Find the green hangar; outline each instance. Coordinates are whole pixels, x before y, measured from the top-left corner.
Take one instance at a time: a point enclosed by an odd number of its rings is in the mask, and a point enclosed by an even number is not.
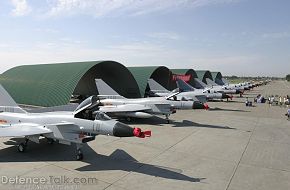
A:
[[[207,79],[211,79],[218,84],[224,83],[221,72],[212,72],[205,70],[181,69],[170,69],[164,66],[126,67],[120,63],[113,61],[91,61],[89,62],[81,62],[63,63],[49,64],[25,65],[12,68],[0,75],[0,83],[9,93],[18,104],[45,107],[64,105],[68,104],[72,100],[81,101],[89,96],[98,94],[95,82],[95,78],[101,78],[110,86],[121,95],[127,98],[134,98],[145,97],[149,94],[150,90],[147,82],[150,77],[167,89],[170,90],[177,88],[176,79],[180,78],[197,88],[201,88],[198,84],[198,80],[207,83]]]
[[[40,106],[44,107],[48,107],[68,104],[70,101],[73,95],[80,97],[83,99],[90,95],[98,94],[95,82],[95,78],[101,78],[121,95],[130,98],[135,98],[140,97],[140,92],[136,81],[130,71],[126,67],[119,63],[114,61],[94,61],[90,62],[80,62],[66,63],[50,64],[30,65],[26,65],[15,67],[3,73],[0,77],[0,82],[3,86],[15,100],[19,104]]]
[[[137,82],[138,83],[141,96],[142,97],[146,96],[147,94],[150,90],[148,85],[147,84],[148,79],[151,78],[153,79],[167,89],[174,89],[175,87],[173,82],[172,84],[172,72],[167,67],[163,66],[150,66],[146,67],[128,67],[128,69],[132,74]]]

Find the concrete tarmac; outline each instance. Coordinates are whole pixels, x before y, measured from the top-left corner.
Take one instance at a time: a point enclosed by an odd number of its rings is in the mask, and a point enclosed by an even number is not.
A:
[[[283,95],[290,94],[290,83],[283,81],[274,81],[268,85],[259,87],[246,93],[243,98],[237,97],[228,102],[209,102],[210,110],[193,110],[179,111],[171,116],[172,122],[168,125],[163,118],[157,118],[133,121],[130,125],[139,127],[144,130],[148,129],[152,130],[152,137],[143,139],[135,138],[118,138],[103,136],[98,136],[95,141],[90,142],[83,150],[84,156],[84,161],[75,161],[75,147],[57,144],[50,145],[44,140],[39,144],[30,142],[26,153],[18,153],[16,145],[22,139],[8,138],[0,138],[0,189],[6,190],[11,189],[48,189],[71,190],[80,189],[133,190],[140,189],[149,190],[170,189],[207,190],[284,190],[290,189],[290,123],[284,115],[286,111],[286,107],[272,106],[265,104],[254,104],[254,107],[246,107],[244,103],[247,96],[251,102],[257,94],[268,95]],[[41,178],[43,183],[38,182]]]

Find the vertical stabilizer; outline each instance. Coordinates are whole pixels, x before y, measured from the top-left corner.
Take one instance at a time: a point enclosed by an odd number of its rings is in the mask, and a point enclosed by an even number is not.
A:
[[[120,95],[106,83],[101,79],[95,79],[96,86],[99,94],[98,96],[101,97],[114,99],[115,98],[124,98],[124,97]]]
[[[27,112],[18,106],[18,105],[9,94],[4,88],[1,84],[0,87],[0,111],[6,112],[19,113],[27,113]]]

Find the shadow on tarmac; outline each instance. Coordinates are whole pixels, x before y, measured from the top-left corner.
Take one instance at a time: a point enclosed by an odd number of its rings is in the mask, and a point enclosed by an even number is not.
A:
[[[250,111],[235,109],[227,109],[215,107],[216,108],[211,108],[207,111],[224,111],[239,112],[250,112]]]
[[[182,122],[173,122],[174,126],[172,127],[191,127],[204,128],[208,128],[223,129],[230,129],[234,130],[237,128],[232,128],[227,126],[223,126],[211,125],[198,123],[187,120],[183,120]]]
[[[170,123],[170,124],[174,125],[171,127],[194,127],[207,128],[224,129],[237,129],[226,126],[220,126],[214,125],[202,124],[190,121],[191,120],[184,120],[180,122],[171,120]],[[167,121],[165,119],[157,117],[152,117],[154,118],[147,119],[143,119],[141,123],[140,120],[141,119],[136,119],[129,122],[125,121],[121,121],[123,122],[130,125],[139,125],[144,124],[158,126],[163,126],[167,125]]]
[[[144,174],[152,176],[157,177],[176,180],[194,182],[200,182],[207,178],[195,178],[182,174],[182,170],[169,168],[160,166],[143,163],[139,162],[124,151],[119,149],[116,150],[109,156],[97,154],[91,147],[85,144],[83,148],[84,158],[83,162],[88,164],[88,165],[75,169],[82,172],[89,171],[102,171],[119,170]],[[31,142],[28,143],[27,152],[21,153],[17,152],[17,147],[13,146],[6,148],[0,150],[0,162],[6,162],[11,163],[11,167],[13,167],[13,162],[51,162],[74,161],[74,158],[76,150],[75,146],[71,146],[59,144],[53,144],[51,145],[47,144],[45,139],[42,139],[40,144],[38,144]],[[17,145],[21,141],[23,141],[23,139],[14,138],[8,141],[4,143],[7,145]]]

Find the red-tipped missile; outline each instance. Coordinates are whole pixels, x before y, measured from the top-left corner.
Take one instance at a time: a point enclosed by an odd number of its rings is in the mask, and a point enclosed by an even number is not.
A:
[[[150,137],[151,137],[151,131],[143,131],[139,128],[134,128],[133,132],[134,136],[141,138]]]
[[[204,103],[204,109],[207,110],[209,109],[209,105],[206,103]]]

